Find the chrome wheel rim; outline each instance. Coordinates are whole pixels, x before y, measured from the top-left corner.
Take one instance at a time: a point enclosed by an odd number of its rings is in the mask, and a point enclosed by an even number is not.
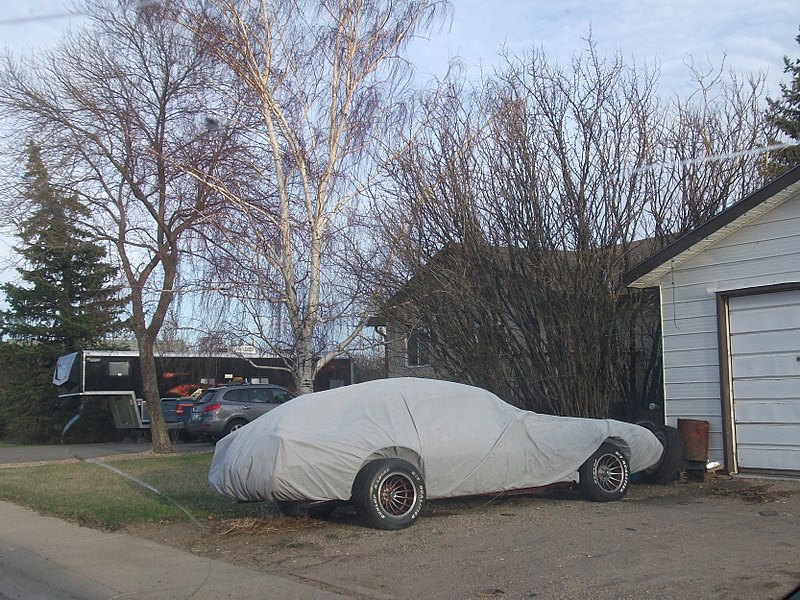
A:
[[[595,466],[595,478],[599,486],[606,492],[614,492],[619,491],[623,487],[625,480],[625,465],[619,456],[612,454],[604,454],[597,459]]]
[[[402,473],[398,472],[390,472],[383,478],[378,487],[378,500],[383,511],[387,514],[394,517],[401,517],[413,510],[417,500],[417,490],[415,484],[409,477]]]

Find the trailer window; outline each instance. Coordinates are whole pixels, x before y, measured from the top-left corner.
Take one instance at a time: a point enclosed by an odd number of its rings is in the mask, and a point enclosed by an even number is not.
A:
[[[114,377],[128,377],[130,374],[130,365],[128,361],[113,361],[108,363],[108,372],[109,376]]]

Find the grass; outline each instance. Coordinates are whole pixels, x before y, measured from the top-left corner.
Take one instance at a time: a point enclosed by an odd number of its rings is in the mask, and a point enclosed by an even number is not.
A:
[[[265,514],[264,504],[241,504],[213,492],[206,481],[212,454],[198,453],[133,459],[107,463],[112,467],[157,489],[160,494],[154,492],[124,476],[96,464],[82,462],[78,463],[0,469],[0,498],[50,514],[91,526],[115,530],[127,524],[198,520],[203,521],[260,516]]]

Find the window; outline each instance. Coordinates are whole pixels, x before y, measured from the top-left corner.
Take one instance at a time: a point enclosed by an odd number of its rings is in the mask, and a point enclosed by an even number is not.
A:
[[[412,367],[428,366],[430,363],[428,341],[424,335],[417,333],[413,333],[406,338],[406,366]]]
[[[233,389],[225,392],[223,398],[224,400],[232,402],[248,402],[247,389],[239,389]]]
[[[278,389],[272,389],[274,400],[277,403],[283,403],[293,398],[293,395],[287,391]]]
[[[250,401],[260,403],[270,403],[272,400],[271,394],[267,388],[252,388],[249,390],[250,394]]]
[[[128,361],[113,361],[108,363],[108,370],[109,376],[114,377],[128,377],[130,374],[130,365]]]

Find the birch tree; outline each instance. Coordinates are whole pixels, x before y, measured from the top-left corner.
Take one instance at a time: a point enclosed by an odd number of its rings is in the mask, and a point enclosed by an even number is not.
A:
[[[255,335],[273,353],[282,357],[300,392],[312,391],[315,373],[356,338],[368,315],[366,302],[355,300],[363,290],[347,283],[348,251],[360,244],[361,201],[374,181],[374,173],[391,155],[394,132],[402,118],[401,92],[408,66],[399,55],[413,37],[433,25],[447,7],[445,2],[430,0],[264,0],[257,2],[209,0],[192,24],[195,33],[229,71],[225,88],[231,93],[230,104],[245,107],[250,117],[245,125],[251,142],[248,185],[235,187],[221,178],[214,183],[236,210],[219,215],[218,230],[207,248],[212,268],[207,279],[226,296],[224,329],[230,334]]]

